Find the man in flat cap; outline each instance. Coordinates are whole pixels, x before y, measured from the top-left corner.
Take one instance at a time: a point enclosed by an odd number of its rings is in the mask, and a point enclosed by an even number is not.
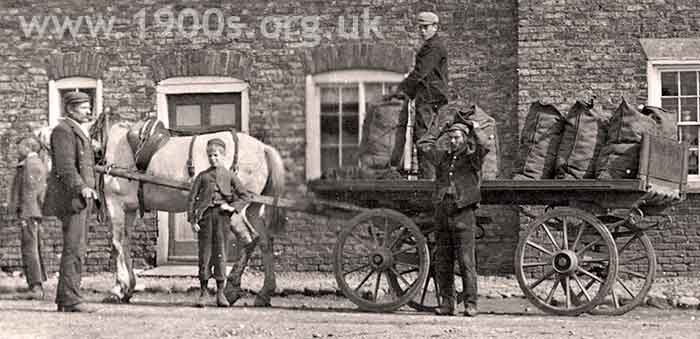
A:
[[[93,150],[88,131],[81,124],[90,122],[91,100],[87,94],[77,91],[66,93],[63,98],[65,111],[57,126],[53,129],[50,139],[52,168],[48,178],[44,210],[46,216],[57,216],[62,223],[63,239],[63,248],[60,262],[59,275],[56,298],[58,312],[94,312],[95,309],[85,304],[80,291],[81,286],[82,260],[86,252],[87,232],[87,218],[98,196],[96,191],[95,168]]]
[[[413,137],[414,142],[419,139],[429,131],[432,125],[438,124],[438,109],[448,103],[448,68],[447,51],[438,33],[439,17],[433,12],[422,12],[418,14],[417,21],[421,36],[424,40],[424,44],[416,54],[414,67],[410,74],[399,84],[397,93],[388,95],[387,100],[393,97],[414,99],[416,112]],[[422,151],[418,150],[419,165],[422,177],[428,179],[435,179],[435,169],[429,162],[425,161]]]
[[[461,275],[466,316],[475,316],[477,312],[477,277],[475,255],[475,239],[476,219],[475,212],[481,200],[480,189],[482,164],[485,156],[490,151],[484,141],[487,140],[476,123],[469,121],[453,123],[438,135],[427,133],[416,145],[424,152],[427,159],[436,166],[437,188],[434,198],[435,220],[438,226],[436,256],[436,280],[440,291],[439,296],[440,301],[436,313],[440,315],[455,315],[454,262],[457,261]],[[446,151],[438,146],[438,138],[446,133],[448,143]]]

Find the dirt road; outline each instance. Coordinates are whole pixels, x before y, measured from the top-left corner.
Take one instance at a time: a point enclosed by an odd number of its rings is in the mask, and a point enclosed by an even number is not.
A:
[[[408,310],[382,314],[360,312],[345,299],[331,296],[316,298],[291,296],[272,299],[273,308],[255,308],[242,306],[252,304],[252,299],[242,299],[236,307],[224,309],[212,307],[202,309],[194,308],[180,297],[169,302],[165,296],[155,298],[141,297],[130,305],[116,305],[96,304],[102,309],[97,314],[65,314],[55,312],[55,305],[48,301],[0,300],[0,338],[260,338],[382,338],[640,338],[697,338],[700,334],[700,311],[663,310],[645,307],[637,309],[623,316],[615,317],[594,316],[562,317],[542,314],[520,298],[494,300],[486,299],[480,302],[481,313],[477,318],[454,317],[440,317]]]

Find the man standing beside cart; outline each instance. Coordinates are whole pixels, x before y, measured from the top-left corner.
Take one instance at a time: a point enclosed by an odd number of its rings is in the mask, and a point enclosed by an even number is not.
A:
[[[422,12],[417,15],[420,33],[425,42],[416,54],[414,68],[406,78],[399,84],[397,92],[387,95],[386,99],[397,98],[404,99],[409,98],[415,100],[415,119],[413,135],[413,141],[418,140],[431,130],[432,126],[438,124],[438,110],[448,103],[447,96],[448,70],[447,51],[438,33],[439,17],[433,12]],[[418,149],[418,160],[422,178],[429,179],[435,179],[435,168],[425,158],[420,149]]]
[[[454,262],[458,263],[463,285],[463,296],[466,316],[474,316],[478,313],[477,306],[477,276],[475,256],[475,237],[476,219],[475,212],[481,200],[480,186],[481,182],[481,168],[484,157],[489,152],[476,122],[455,122],[440,134],[447,134],[449,145],[448,150],[442,150],[437,147],[438,133],[429,132],[418,142],[418,146],[426,157],[436,168],[437,189],[434,198],[436,223],[438,224],[436,259],[436,275],[439,303],[436,313],[440,315],[455,315]]]

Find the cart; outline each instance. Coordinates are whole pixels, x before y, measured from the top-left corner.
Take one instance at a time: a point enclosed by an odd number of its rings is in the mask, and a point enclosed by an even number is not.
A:
[[[656,272],[656,255],[646,230],[668,226],[672,219],[663,213],[665,209],[685,199],[687,164],[687,145],[672,140],[645,135],[641,146],[638,175],[635,179],[586,180],[485,180],[482,185],[482,204],[535,207],[521,210],[534,219],[522,232],[515,252],[514,265],[516,278],[525,296],[536,306],[545,312],[560,315],[578,315],[585,312],[608,315],[624,314],[643,302],[653,282]],[[406,304],[418,310],[431,311],[439,304],[439,296],[430,259],[435,227],[418,227],[414,219],[431,208],[431,196],[435,189],[433,182],[421,180],[316,180],[308,185],[321,199],[349,202],[369,209],[350,219],[341,231],[335,250],[334,270],[337,282],[346,296],[363,309],[373,311],[392,311]]]
[[[514,261],[516,277],[523,292],[534,305],[546,312],[561,315],[576,315],[586,312],[601,314],[623,314],[641,303],[651,286],[656,272],[656,259],[652,245],[645,231],[668,223],[667,217],[653,224],[654,216],[663,216],[662,210],[685,199],[687,162],[687,145],[668,140],[645,135],[640,152],[639,173],[636,179],[604,180],[487,180],[482,183],[482,204],[519,206],[524,205],[546,206],[541,215],[536,215],[520,238]],[[430,253],[433,249],[435,227],[419,227],[415,220],[432,209],[431,197],[436,187],[431,180],[393,180],[315,180],[307,185],[317,196],[297,200],[264,196],[253,196],[253,201],[273,206],[314,213],[325,213],[331,209],[347,212],[348,221],[338,227],[340,234],[334,250],[334,273],[339,287],[348,298],[364,310],[381,312],[394,311],[406,305],[418,310],[430,311],[439,303]],[[96,166],[97,171],[111,175],[189,191],[189,183],[170,180],[130,170],[108,166]],[[634,286],[622,277],[635,277]]]

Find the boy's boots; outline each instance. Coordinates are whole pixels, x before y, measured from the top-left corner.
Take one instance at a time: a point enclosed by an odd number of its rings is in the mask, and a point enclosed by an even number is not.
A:
[[[217,288],[217,292],[216,296],[217,306],[220,307],[229,307],[230,305],[224,293],[226,280],[221,280],[223,281],[218,281],[216,282]]]

